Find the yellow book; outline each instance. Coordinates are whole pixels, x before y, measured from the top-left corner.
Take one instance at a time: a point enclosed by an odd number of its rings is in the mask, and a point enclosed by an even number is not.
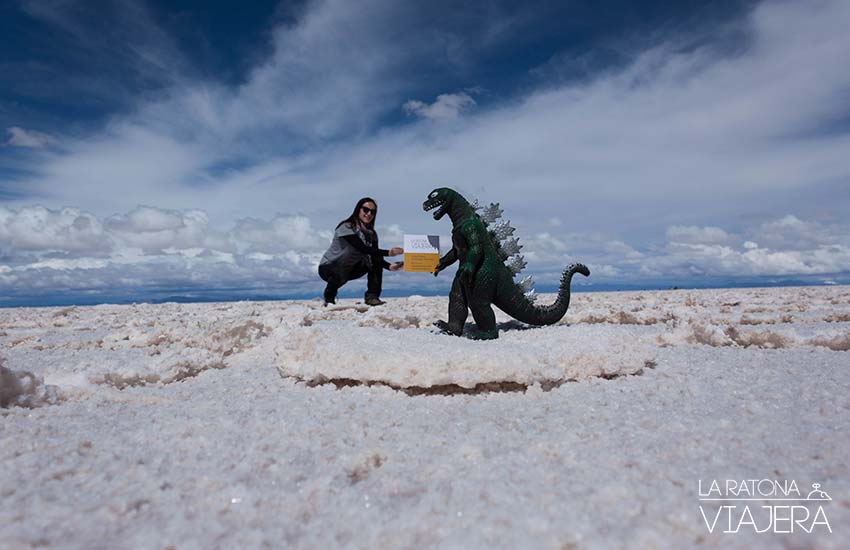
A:
[[[439,236],[433,235],[410,235],[404,234],[404,272],[425,272],[429,273],[433,272],[436,267],[440,257],[439,244]]]

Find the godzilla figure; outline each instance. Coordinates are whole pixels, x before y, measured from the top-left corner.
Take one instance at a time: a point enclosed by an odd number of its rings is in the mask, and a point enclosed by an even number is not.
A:
[[[492,304],[521,322],[534,325],[547,325],[556,323],[566,314],[570,300],[570,286],[572,277],[576,272],[589,277],[589,269],[584,264],[572,264],[563,272],[557,299],[552,305],[536,306],[530,276],[517,283],[513,278],[526,264],[518,252],[521,247],[515,238],[509,238],[515,229],[506,222],[496,223],[502,213],[497,202],[484,209],[480,216],[476,211],[480,208],[475,204],[471,204],[460,194],[449,188],[438,188],[431,192],[422,207],[426,211],[436,209],[433,216],[436,221],[448,213],[453,225],[451,250],[440,259],[434,272],[435,276],[456,261],[460,262],[450,291],[448,322],[438,321],[434,324],[445,333],[461,336],[470,309],[479,331],[469,336],[475,339],[496,339],[498,335]]]

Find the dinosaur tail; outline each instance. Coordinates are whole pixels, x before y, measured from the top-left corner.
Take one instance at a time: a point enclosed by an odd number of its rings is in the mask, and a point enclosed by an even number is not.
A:
[[[525,296],[517,285],[512,282],[507,287],[505,294],[499,297],[493,304],[509,315],[522,322],[534,325],[548,325],[556,323],[562,319],[568,309],[570,301],[570,291],[571,279],[576,272],[586,276],[590,275],[589,269],[583,264],[577,263],[571,265],[566,268],[561,278],[559,292],[556,300],[553,304],[546,306],[538,306],[534,304]]]

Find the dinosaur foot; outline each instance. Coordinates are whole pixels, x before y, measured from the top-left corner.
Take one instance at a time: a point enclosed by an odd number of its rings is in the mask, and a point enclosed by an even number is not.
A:
[[[489,330],[483,331],[479,331],[473,332],[468,335],[469,338],[475,340],[483,340],[498,339],[498,328],[494,328]]]
[[[439,329],[441,333],[456,336],[460,336],[462,332],[462,329],[458,330],[454,330],[449,323],[441,320],[436,321],[432,324]]]

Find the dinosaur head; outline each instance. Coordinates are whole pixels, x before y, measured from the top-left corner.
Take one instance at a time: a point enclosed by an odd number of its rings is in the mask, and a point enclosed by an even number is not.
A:
[[[428,211],[437,208],[432,217],[436,220],[440,220],[445,214],[451,210],[453,205],[460,200],[465,202],[462,196],[455,191],[449,188],[442,187],[434,190],[429,194],[427,199],[423,204],[423,210]]]

